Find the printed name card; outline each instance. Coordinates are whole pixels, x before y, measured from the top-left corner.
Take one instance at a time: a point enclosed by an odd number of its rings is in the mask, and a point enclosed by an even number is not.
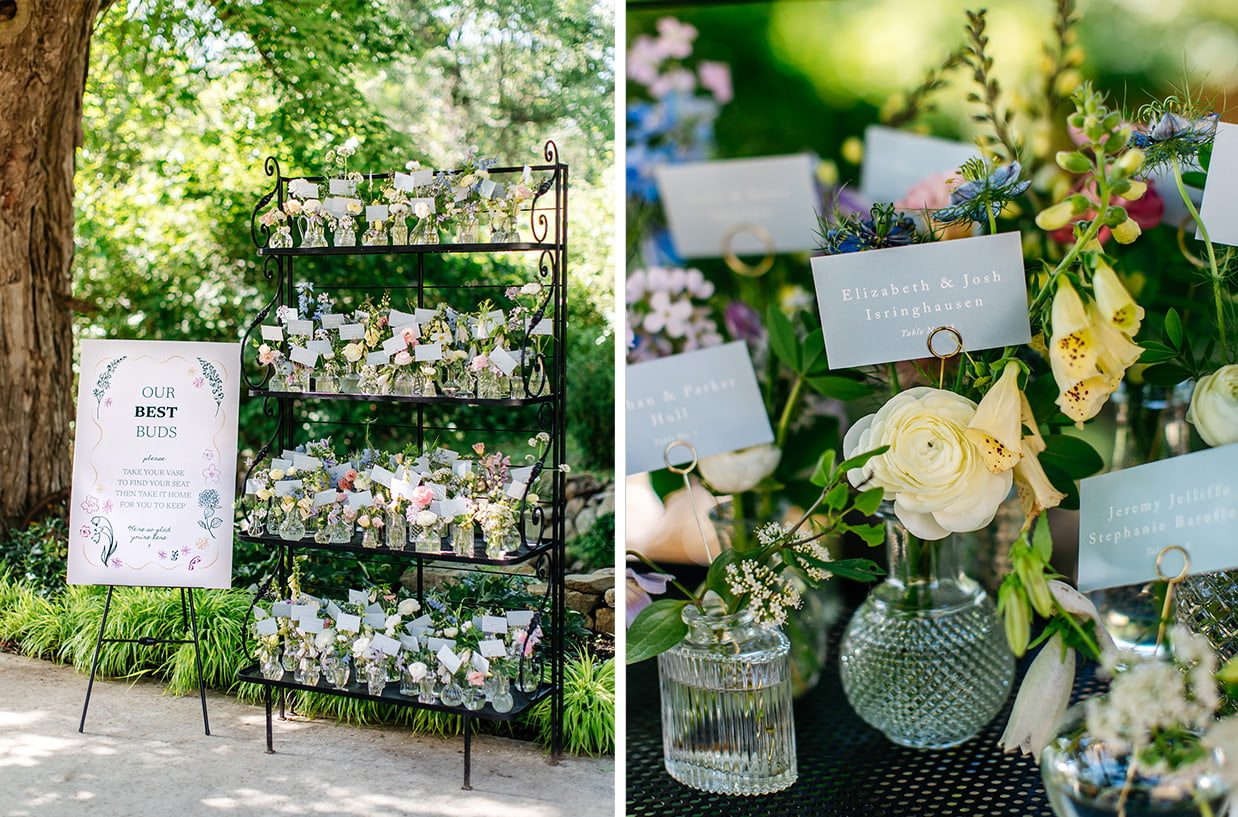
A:
[[[740,341],[627,366],[626,420],[627,430],[626,454],[628,474],[663,469],[666,447],[674,441],[686,441],[695,448],[700,458],[773,441],[773,435],[746,345]],[[686,446],[676,446],[670,451],[672,465],[689,462],[692,454]],[[720,405],[726,405],[726,411],[717,410]]]
[[[502,616],[494,616],[482,615],[481,620],[480,629],[486,633],[506,633],[508,629],[508,622],[506,617]]]
[[[318,603],[302,603],[292,605],[290,617],[295,619],[316,618],[318,613],[319,607]]]
[[[443,357],[441,342],[434,342],[436,343],[422,344],[414,348],[414,360],[421,362],[428,362],[441,360]]]
[[[1081,480],[1078,586],[1083,592],[1156,580],[1156,558],[1164,546],[1179,545],[1189,553],[1191,574],[1238,568],[1238,551],[1232,544],[1233,531],[1238,520],[1238,445],[1227,445]],[[1172,577],[1180,568],[1180,561],[1167,559],[1162,571]]]
[[[365,359],[367,365],[372,365],[377,366],[386,365],[390,359],[390,355],[385,351],[379,350],[368,353]]]
[[[371,643],[374,648],[386,655],[391,656],[398,654],[400,650],[401,646],[400,642],[396,639],[380,633],[374,635]]]
[[[502,641],[494,639],[487,639],[479,642],[479,651],[481,655],[489,658],[502,657],[506,655],[506,647]]]
[[[322,507],[334,503],[337,497],[337,492],[334,488],[314,493],[313,504],[314,508]]]
[[[430,214],[436,214],[436,203],[434,198],[430,197],[424,198],[413,198],[408,200],[408,202],[414,215],[419,204],[425,204],[428,208]]]
[[[304,199],[309,199],[318,198],[319,194],[319,185],[300,178],[289,180],[288,189],[289,194],[296,197]]]
[[[480,182],[477,189],[478,193],[482,198],[489,199],[494,198],[496,194],[500,192],[502,186],[495,182],[487,179]]]
[[[458,656],[444,644],[437,652],[437,657],[442,666],[447,669],[449,673],[453,674],[457,672],[462,662]]]
[[[468,501],[464,498],[452,498],[454,499],[440,501],[439,506],[439,516],[450,517],[462,516],[468,512]]]
[[[415,308],[414,321],[419,324],[423,324],[431,320],[436,316],[437,312],[436,310],[424,308]]]
[[[860,192],[867,200],[893,202],[901,200],[912,186],[934,174],[956,172],[959,166],[978,153],[976,145],[942,139],[874,125],[865,129],[865,143]]]
[[[471,663],[474,669],[484,674],[489,672],[489,661],[479,651],[472,654]]]
[[[1213,242],[1238,246],[1238,124],[1218,123],[1213,150],[1204,190],[1200,215]],[[1176,195],[1167,198],[1177,199]]]
[[[298,620],[297,628],[305,633],[318,633],[323,632],[326,628],[326,624],[320,619],[316,617],[312,618],[305,618]]]
[[[342,612],[338,605],[333,601],[328,601],[325,608],[327,614],[333,621],[337,621]]]
[[[384,467],[375,465],[371,468],[370,477],[373,481],[390,488],[394,477],[393,473]]]
[[[291,618],[292,614],[292,604],[288,602],[273,602],[272,607],[272,616],[276,617]]]
[[[336,623],[337,629],[341,632],[345,632],[356,633],[360,631],[361,625],[361,617],[356,615],[341,613],[337,618]]]
[[[258,635],[275,635],[278,631],[278,623],[275,618],[265,618],[255,622],[255,629]]]
[[[1019,232],[813,258],[811,263],[825,338],[826,355],[831,369],[929,357],[927,340],[937,327],[951,327],[960,334],[964,349],[971,351],[1027,343],[1031,337]],[[934,339],[934,347],[945,355],[955,350],[953,337],[943,332]]]
[[[321,316],[321,323],[324,328],[340,328],[345,322],[345,316],[340,313],[328,313]]]
[[[282,328],[278,326],[261,325],[261,335],[263,339],[268,341],[279,342],[283,340],[284,336]]]
[[[385,221],[389,216],[389,209],[387,205],[368,205],[365,209],[365,217],[367,221],[372,223]]]
[[[373,501],[372,492],[367,490],[359,492],[347,492],[347,505],[349,508],[358,509],[364,508],[374,504]]]
[[[302,480],[282,480],[275,483],[276,496],[281,497],[288,496],[292,496],[294,492],[302,488]]]
[[[527,486],[525,483],[517,482],[513,482],[508,485],[506,492],[509,497],[519,500],[523,498],[527,490]]]
[[[532,611],[509,611],[506,616],[510,626],[517,627],[527,627],[531,623],[535,613]]]
[[[388,325],[394,327],[402,327],[409,324],[414,324],[418,322],[413,314],[403,312],[396,309],[391,309],[388,318]]]
[[[742,255],[806,251],[814,247],[820,203],[815,181],[816,157],[806,153],[787,156],[662,165],[655,168],[655,177],[662,196],[675,249],[685,258],[725,256],[729,237],[729,250]]]
[[[296,336],[312,336],[313,332],[313,321],[302,319],[292,319],[287,322],[287,330],[289,335]]]
[[[290,347],[289,357],[292,362],[311,367],[315,366],[319,355],[317,352],[312,352],[305,348],[294,345]]]
[[[415,652],[421,647],[418,640],[415,636],[401,634],[398,637],[400,644],[403,650],[409,652]]]
[[[362,618],[362,623],[366,625],[377,629],[381,629],[385,627],[386,617],[384,613],[366,613]]]
[[[292,459],[285,457],[280,458],[273,458],[270,466],[271,470],[287,470],[293,466]]]
[[[344,324],[339,326],[339,336],[341,340],[360,340],[364,338],[365,328],[363,324]]]
[[[356,192],[357,183],[355,180],[343,179],[330,179],[328,182],[329,193],[334,196],[353,196]]]
[[[393,185],[397,190],[410,192],[419,187],[432,183],[433,179],[433,170],[427,169],[416,171],[410,174],[396,172],[394,176]]]
[[[511,375],[519,362],[509,353],[503,349],[495,349],[488,356],[491,362],[500,369],[505,376]]]
[[[413,496],[413,492],[419,479],[418,477],[416,482],[408,480],[393,479],[390,486],[392,494],[395,498],[408,500],[412,500]]]
[[[364,605],[368,604],[368,594],[364,591],[357,589],[349,589],[348,593],[349,603],[359,605]],[[349,463],[344,465],[351,467]]]
[[[402,335],[397,334],[392,337],[385,340],[382,344],[382,350],[384,354],[393,355],[407,348],[407,342]]]
[[[298,469],[307,470],[318,470],[323,464],[321,459],[310,455],[299,452],[294,452],[292,459],[293,463]]]
[[[331,342],[327,340],[313,340],[306,343],[305,347],[308,351],[316,353],[320,355],[325,359],[331,359],[335,356],[331,346]]]

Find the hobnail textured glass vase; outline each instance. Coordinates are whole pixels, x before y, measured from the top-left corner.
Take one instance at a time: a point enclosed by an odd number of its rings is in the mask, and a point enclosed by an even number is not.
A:
[[[937,542],[923,542],[911,536],[896,518],[889,502],[877,514],[885,521],[889,567],[888,578],[873,589],[851,618],[840,646],[841,678],[848,701],[861,718],[884,733],[892,742],[914,748],[939,749],[957,745],[976,735],[1000,710],[1010,692],[1015,662],[996,618],[994,605],[982,588],[959,569],[958,549],[953,535]]]
[[[1218,656],[1218,662],[1223,664],[1238,654],[1238,571],[1222,571],[1189,576],[1176,586],[1176,620],[1191,630],[1207,638]]]
[[[779,630],[758,628],[747,610],[729,616],[704,613],[690,605],[682,613],[689,630],[685,640],[658,657],[665,767],[672,777],[693,788],[718,794],[755,795],[783,790],[795,782],[797,773],[788,639]]]

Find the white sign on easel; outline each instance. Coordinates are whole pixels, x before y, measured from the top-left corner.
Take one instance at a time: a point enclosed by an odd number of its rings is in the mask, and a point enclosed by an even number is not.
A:
[[[88,340],[82,342],[69,538],[68,583],[226,589],[231,584],[233,513],[240,369],[240,344],[166,341]]]

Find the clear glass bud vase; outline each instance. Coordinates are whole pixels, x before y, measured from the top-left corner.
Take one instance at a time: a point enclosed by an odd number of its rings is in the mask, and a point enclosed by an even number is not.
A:
[[[780,791],[796,782],[797,772],[788,640],[779,630],[756,627],[749,610],[730,615],[703,613],[695,606],[687,606],[682,614],[689,631],[684,641],[659,656],[664,758],[669,775],[692,788],[720,794],[754,795]]]
[[[892,503],[884,503],[877,515],[885,521],[889,569],[886,580],[875,586],[849,622],[840,647],[841,677],[846,697],[857,714],[893,742],[910,748],[941,749],[957,745],[976,735],[999,711],[1010,693],[1015,662],[995,614],[995,607],[983,589],[961,571],[957,536],[927,543],[910,535],[894,514]]]

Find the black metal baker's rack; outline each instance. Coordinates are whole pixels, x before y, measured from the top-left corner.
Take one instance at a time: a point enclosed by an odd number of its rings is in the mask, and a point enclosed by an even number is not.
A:
[[[516,702],[509,713],[497,713],[489,704],[477,711],[423,703],[399,693],[390,683],[380,696],[370,696],[363,682],[339,691],[324,681],[314,687],[295,682],[290,672],[277,679],[264,679],[255,660],[239,672],[239,680],[265,687],[267,752],[273,752],[273,702],[278,690],[282,718],[287,690],[300,690],[454,713],[463,717],[465,790],[470,787],[472,719],[512,721],[546,698],[550,698],[552,730],[551,763],[561,758],[563,746],[565,639],[565,475],[557,466],[566,460],[566,269],[568,258],[568,166],[560,161],[556,144],[550,140],[543,148],[544,163],[527,167],[489,167],[491,180],[519,180],[526,171],[542,176],[534,194],[520,210],[530,229],[532,241],[291,248],[270,248],[271,230],[257,218],[273,202],[280,208],[289,197],[289,183],[298,178],[317,183],[330,181],[325,176],[284,177],[277,160],[269,157],[263,167],[275,186],[254,205],[250,231],[262,260],[262,277],[274,284],[274,294],[247,329],[242,346],[248,350],[264,322],[281,306],[295,305],[302,258],[363,255],[400,256],[413,261],[411,274],[402,289],[415,293],[417,307],[426,306],[426,292],[502,287],[506,285],[443,280],[435,257],[450,254],[516,254],[536,257],[536,275],[543,287],[529,325],[548,319],[552,328],[550,350],[521,349],[522,375],[517,392],[510,398],[496,399],[274,391],[267,388],[271,373],[264,368],[256,378],[250,365],[243,373],[250,400],[262,400],[262,413],[275,427],[252,461],[259,464],[271,451],[294,448],[310,426],[333,424],[312,419],[303,404],[324,401],[363,401],[386,404],[407,415],[407,422],[384,427],[405,430],[422,446],[429,431],[486,432],[495,426],[468,427],[453,418],[473,407],[499,407],[519,424],[504,431],[527,433],[547,432],[549,440],[540,451],[527,484],[532,486],[544,469],[550,468],[552,512],[548,515],[539,503],[528,509],[523,498],[518,511],[521,546],[502,559],[488,558],[481,540],[476,538],[473,557],[362,547],[356,536],[348,544],[319,544],[310,537],[289,541],[272,534],[237,533],[240,540],[269,547],[275,556],[271,579],[259,590],[258,599],[275,598],[287,590],[294,555],[307,551],[336,558],[412,563],[416,570],[416,596],[423,601],[425,566],[431,562],[462,570],[515,568],[530,562],[546,589],[533,621],[546,635],[550,673],[533,693],[512,692]],[[362,175],[365,181],[391,179],[391,173]],[[356,282],[338,288],[364,290],[376,287]],[[532,671],[522,658],[520,672]]]

